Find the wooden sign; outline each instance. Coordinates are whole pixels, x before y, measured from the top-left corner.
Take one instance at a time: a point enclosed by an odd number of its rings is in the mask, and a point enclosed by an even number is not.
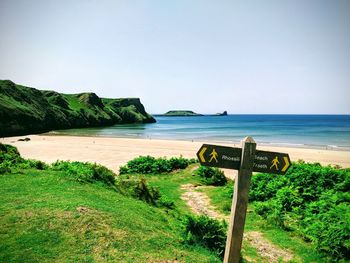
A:
[[[212,167],[224,168],[238,170],[240,169],[242,150],[242,148],[231,147],[215,145],[207,144],[203,144],[197,153],[197,156],[201,165]],[[253,172],[257,172],[279,174],[285,174],[290,166],[291,166],[291,162],[288,154],[284,153],[273,152],[256,150],[254,159],[253,168]]]
[[[280,174],[285,174],[291,165],[291,162],[288,154],[282,153],[263,151],[256,150],[256,144],[252,137],[246,137],[242,142],[242,148],[229,147],[216,145],[203,144],[197,153],[200,164],[205,166],[225,168],[238,170],[238,174],[235,180],[235,186],[233,200],[231,210],[231,214],[224,258],[224,263],[238,263],[240,260],[240,252],[242,244],[243,234],[248,201],[248,195],[252,172],[258,172]]]

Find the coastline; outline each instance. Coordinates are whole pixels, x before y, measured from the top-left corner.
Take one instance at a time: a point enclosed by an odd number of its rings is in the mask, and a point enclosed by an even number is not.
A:
[[[112,138],[131,139],[159,140],[172,141],[182,141],[214,144],[233,145],[239,145],[241,141],[234,141],[219,139],[208,138],[202,139],[176,138],[166,137],[168,136],[161,137],[141,136],[129,135],[131,136],[121,135],[116,136],[104,135],[83,134],[65,133],[63,129],[62,131],[52,131],[45,133],[39,134],[35,134],[42,136],[57,136],[80,137],[107,138],[114,139]],[[345,151],[350,151],[350,146],[337,145],[315,144],[290,143],[286,142],[256,142],[261,146],[267,147],[288,148],[314,149],[324,150]]]
[[[182,156],[186,158],[196,158],[196,153],[203,143],[217,144],[225,146],[240,147],[240,143],[231,143],[200,141],[169,140],[155,139],[150,138],[146,139],[133,138],[105,137],[53,135],[41,134],[43,135],[33,135],[2,138],[0,142],[6,144],[10,144],[17,147],[22,157],[31,159],[35,159],[50,163],[60,160],[65,160],[89,162],[95,162],[104,165],[117,173],[120,166],[125,164],[130,160],[141,155],[150,155],[156,157],[163,157]],[[269,146],[258,144],[257,149],[280,152],[289,153],[291,161],[296,161],[301,159],[307,162],[317,162],[323,165],[338,165],[344,168],[350,168],[350,151],[322,149],[273,146]],[[225,170],[225,174],[229,177],[233,176],[234,170]],[[26,137],[31,141],[17,141]]]

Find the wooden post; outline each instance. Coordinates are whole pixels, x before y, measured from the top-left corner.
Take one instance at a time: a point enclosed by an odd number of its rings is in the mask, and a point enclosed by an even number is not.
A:
[[[242,152],[240,168],[237,177],[235,178],[235,182],[234,195],[231,210],[231,215],[229,225],[228,233],[226,242],[226,246],[224,258],[224,263],[238,263],[240,260],[240,254],[242,243],[245,220],[247,208],[248,200],[248,195],[253,168],[256,148],[256,144],[252,137],[246,137],[242,142]]]

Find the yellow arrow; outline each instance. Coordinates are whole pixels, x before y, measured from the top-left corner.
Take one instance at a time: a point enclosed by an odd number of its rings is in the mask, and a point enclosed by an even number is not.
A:
[[[283,157],[284,161],[285,161],[285,165],[282,169],[281,171],[284,172],[286,171],[290,164],[288,158],[289,157]]]
[[[202,163],[206,162],[206,161],[203,155],[207,149],[207,147],[203,147],[200,152],[199,155],[199,159],[200,157],[201,162],[204,162]]]

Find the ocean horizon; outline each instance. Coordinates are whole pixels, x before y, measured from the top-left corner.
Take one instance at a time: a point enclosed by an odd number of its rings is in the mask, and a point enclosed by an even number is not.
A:
[[[242,114],[222,116],[206,115],[202,116],[178,117],[161,116],[155,114],[156,123],[148,124],[120,124],[111,126],[62,130],[50,132],[50,134],[84,136],[92,136],[134,138],[159,139],[231,143],[238,144],[245,136],[252,136],[258,144],[263,145],[325,149],[342,150],[350,150],[350,115],[305,115],[283,114]]]

